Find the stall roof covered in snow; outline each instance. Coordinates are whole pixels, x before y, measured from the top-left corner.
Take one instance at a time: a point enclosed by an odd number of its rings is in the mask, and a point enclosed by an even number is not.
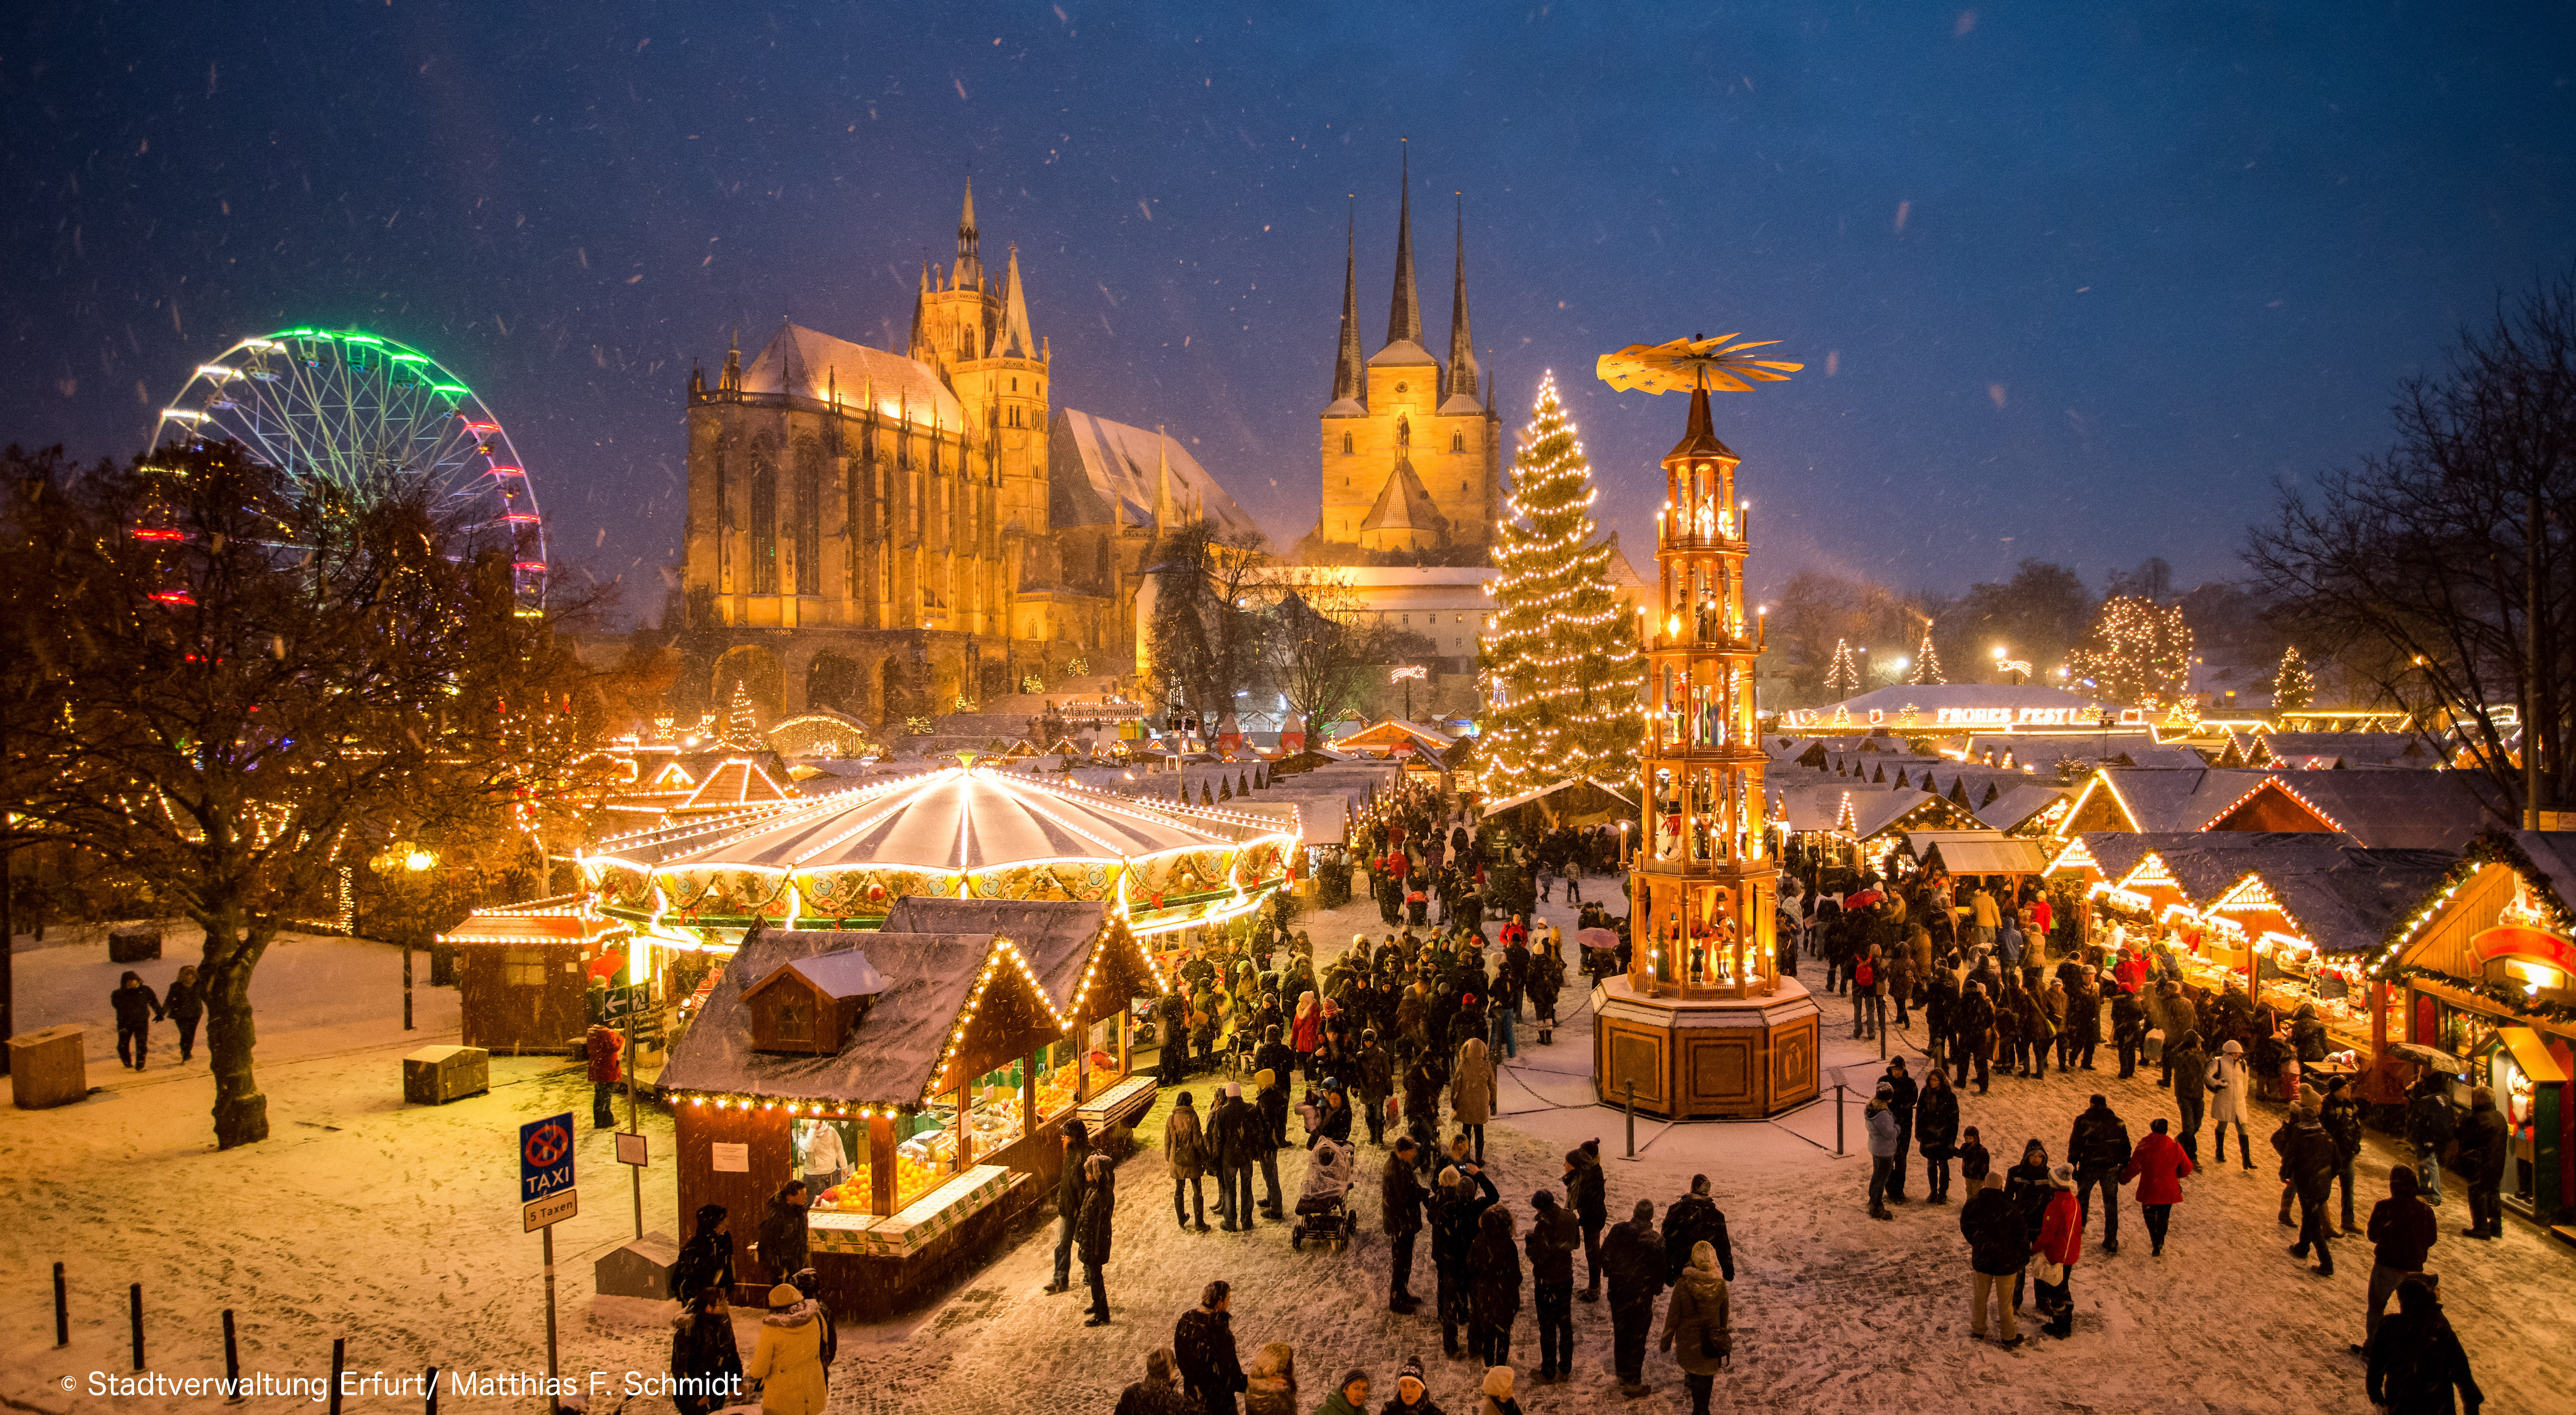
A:
[[[2402,917],[2422,904],[2426,896],[2460,858],[2448,851],[2412,849],[2372,849],[2346,846],[2331,851],[2249,852],[2255,874],[2282,912],[2321,953],[2345,955],[2365,952],[2382,944]]]
[[[1012,940],[1049,996],[1060,1008],[1071,1005],[1083,968],[1108,923],[1108,905],[1097,901],[996,901],[910,896],[897,900],[882,925],[888,931],[946,934],[996,934]]]
[[[993,931],[942,933],[763,931],[748,939],[727,965],[692,1026],[674,1045],[659,1083],[665,1090],[873,1105],[914,1105],[923,1102],[988,956],[999,946]],[[835,1054],[785,1054],[756,1051],[744,991],[783,967],[863,949],[886,985]],[[1019,970],[1008,965],[996,970],[997,986],[1015,986]],[[977,1016],[998,1027],[1001,1008],[985,1008]],[[1052,1020],[1041,1029],[1053,1035]]]

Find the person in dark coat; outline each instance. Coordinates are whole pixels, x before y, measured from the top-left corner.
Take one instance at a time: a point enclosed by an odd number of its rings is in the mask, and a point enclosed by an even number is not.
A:
[[[2454,1134],[2455,1164],[2465,1182],[2471,1219],[2470,1226],[2461,1231],[2463,1236],[2491,1240],[2501,1238],[2500,1188],[2509,1155],[2509,1131],[2489,1086],[2473,1088],[2470,1113],[2458,1123]]]
[[[1276,1153],[1287,1145],[1286,1128],[1290,1106],[1288,1092],[1290,1083],[1287,1071],[1265,1068],[1257,1072],[1254,1079],[1259,1088],[1254,1107],[1258,1124],[1254,1135],[1253,1158],[1260,1170],[1266,1188],[1261,1211],[1274,1222],[1287,1222],[1278,1175]]]
[[[1230,1323],[1230,1285],[1221,1279],[1206,1284],[1200,1306],[1185,1313],[1177,1320],[1172,1348],[1187,1398],[1207,1415],[1235,1415],[1235,1394],[1249,1384],[1240,1362]]]
[[[1611,1228],[1602,1243],[1602,1264],[1608,1281],[1614,1340],[1614,1364],[1622,1393],[1633,1398],[1649,1390],[1643,1380],[1644,1349],[1652,1324],[1655,1299],[1665,1287],[1663,1255],[1651,1200],[1638,1200],[1629,1220]]]
[[[1600,1236],[1606,1224],[1606,1184],[1599,1156],[1599,1144],[1597,1137],[1566,1153],[1564,1180],[1568,1206],[1574,1213],[1581,1228],[1586,1259],[1586,1286],[1581,1300],[1598,1301],[1601,1284]]]
[[[674,1322],[669,1370],[681,1385],[671,1396],[678,1415],[704,1415],[745,1399],[742,1364],[724,1288],[711,1285],[689,1296]]]
[[[1530,1262],[1533,1297],[1542,1361],[1536,1378],[1544,1382],[1570,1374],[1574,1344],[1571,1312],[1573,1297],[1573,1255],[1581,1241],[1579,1224],[1572,1212],[1558,1203],[1555,1193],[1542,1188],[1532,1195],[1533,1218],[1525,1246]]]
[[[1520,1255],[1509,1211],[1498,1203],[1483,1207],[1467,1259],[1470,1355],[1489,1368],[1509,1365],[1512,1328],[1523,1299]]]
[[[2419,1277],[2424,1271],[2431,1247],[2438,1241],[2438,1221],[2433,1209],[2418,1196],[2419,1182],[2413,1168],[2402,1164],[2391,1167],[2390,1197],[2375,1204],[2366,1233],[2374,1246],[2374,1263],[2370,1279],[2365,1340],[2376,1336],[2382,1327],[2386,1304],[2402,1282]],[[2364,1346],[2354,1345],[2354,1354],[2364,1354]]]
[[[2120,1065],[2119,1078],[2128,1079],[2135,1075],[2146,1028],[2146,1014],[2139,998],[2132,992],[2114,982],[2115,992],[2110,1005],[2112,1039],[2116,1047]]]
[[[802,1180],[790,1180],[780,1186],[768,1202],[758,1230],[757,1253],[761,1266],[780,1285],[808,1264],[808,1192]]]
[[[2335,1143],[2337,1159],[2336,1178],[2340,1193],[2340,1228],[2343,1236],[2360,1236],[2362,1230],[2356,1225],[2354,1193],[2355,1166],[2364,1142],[2361,1107],[2358,1092],[2341,1077],[2332,1077],[2321,1088],[2323,1097],[2319,1110],[2319,1120]]]
[[[2402,1283],[2397,1290],[2400,1314],[2387,1320],[2369,1344],[2366,1384],[2369,1400],[2397,1415],[2452,1415],[2454,1388],[2459,1394],[2459,1408],[2474,1415],[2482,1408],[2483,1394],[2474,1379],[2464,1349],[2444,1315],[2433,1288],[2419,1278]]]
[[[2443,1202],[2442,1155],[2454,1137],[2458,1119],[2439,1072],[2430,1070],[2412,1089],[2406,1112],[2407,1136],[2414,1149],[2424,1201],[2438,1208]]]
[[[1110,1319],[1105,1289],[1104,1267],[1110,1256],[1115,1208],[1115,1176],[1108,1155],[1093,1153],[1085,1163],[1084,1191],[1076,1227],[1077,1246],[1092,1300],[1092,1308],[1086,1319],[1085,1326],[1105,1326]]]
[[[1431,1208],[1438,1303],[1445,1354],[1459,1355],[1459,1331],[1471,1321],[1469,1306],[1472,1253],[1483,1211],[1499,1202],[1499,1193],[1480,1167],[1469,1163],[1463,1169],[1455,1164],[1442,1169]]]
[[[2176,1138],[2188,1157],[2198,1164],[2197,1137],[2206,1108],[2209,1092],[2204,1079],[2209,1059],[2200,1046],[2200,1033],[2187,1027],[2176,1036],[2169,1037],[2162,1053],[2162,1061],[2175,1080],[2171,1087],[2178,1114],[2173,1129]]]
[[[1362,1030],[1356,1053],[1352,1060],[1352,1085],[1363,1110],[1370,1144],[1382,1145],[1387,1101],[1395,1092],[1395,1063],[1392,1053],[1379,1041],[1379,1033],[1373,1027]]]
[[[1251,1175],[1261,1122],[1249,1104],[1242,1099],[1240,1082],[1230,1082],[1217,1102],[1207,1127],[1216,1158],[1219,1177],[1219,1209],[1223,1231],[1248,1231],[1254,1224]]]
[[[2336,1165],[2333,1141],[2317,1118],[2318,1092],[2306,1091],[2293,1109],[2292,1119],[2273,1135],[2272,1144],[2281,1157],[2280,1178],[2294,1190],[2301,1212],[2298,1240],[2287,1249],[2292,1256],[2304,1260],[2313,1244],[2319,1276],[2331,1276],[2334,1270],[2325,1217]]]
[[[137,972],[129,970],[123,973],[117,988],[110,994],[116,1020],[118,1055],[122,1064],[138,1071],[144,1069],[150,1024],[164,1017],[164,1007],[152,989],[144,983]]]
[[[1059,1231],[1053,1258],[1053,1277],[1045,1292],[1054,1294],[1070,1291],[1070,1270],[1075,1244],[1075,1231],[1081,1212],[1087,1162],[1092,1153],[1086,1124],[1077,1118],[1066,1122],[1060,1137],[1063,1153],[1057,1192]]]
[[[1113,1415],[1190,1415],[1193,1405],[1178,1385],[1175,1358],[1170,1348],[1158,1348],[1147,1355],[1145,1378],[1124,1388]]]
[[[1908,1167],[1907,1152],[1913,1136],[1915,1106],[1919,1098],[1919,1085],[1910,1077],[1904,1057],[1892,1058],[1881,1082],[1888,1088],[1889,1109],[1898,1126],[1897,1145],[1884,1198],[1889,1202],[1904,1202]]]
[[[1431,1200],[1416,1171],[1418,1143],[1410,1136],[1398,1138],[1381,1174],[1381,1210],[1383,1231],[1390,1237],[1392,1250],[1389,1307],[1396,1312],[1410,1314],[1418,1305],[1418,1299],[1409,1290],[1416,1241],[1424,1225],[1423,1211]]]
[[[1711,1181],[1706,1174],[1697,1174],[1692,1178],[1690,1192],[1667,1208],[1662,1225],[1662,1242],[1666,1263],[1665,1282],[1669,1285],[1689,1266],[1693,1244],[1708,1241],[1716,1253],[1724,1278],[1733,1281],[1733,1265],[1725,1218],[1711,1198]]]
[[[1959,1084],[1966,1085],[1972,1064],[1978,1091],[1982,1096],[1990,1091],[1991,1071],[1996,1052],[1995,1026],[1997,1013],[1983,983],[1972,979],[1966,985],[1952,1016],[1952,1032],[1955,1047],[1961,1056]]]
[[[1975,1189],[1958,1218],[1959,1228],[1971,1249],[1972,1277],[1971,1338],[1984,1339],[1987,1334],[1987,1314],[1990,1297],[1999,1314],[2000,1338],[2005,1347],[2019,1346],[2016,1296],[2032,1245],[2022,1214],[2006,1192],[2003,1178],[1990,1172],[1974,1183]]]
[[[2089,1225],[2091,1198],[2098,1185],[2104,1200],[2103,1248],[2106,1253],[2118,1253],[2120,1175],[2131,1157],[2132,1143],[2124,1121],[2109,1108],[2105,1097],[2095,1093],[2072,1127],[2066,1158],[2074,1166],[2080,1217]]]
[[[1936,1065],[1928,1073],[1914,1111],[1914,1131],[1920,1152],[1926,1161],[1927,1202],[1938,1204],[1948,1203],[1951,1186],[1951,1163],[1959,1125],[1958,1093],[1951,1085],[1946,1071]]]
[[[182,1064],[191,1060],[196,1034],[205,1010],[205,995],[194,966],[182,966],[163,998],[164,1014],[177,1026]]]
[[[672,1296],[685,1302],[708,1287],[729,1290],[734,1282],[733,1251],[734,1241],[729,1232],[728,1211],[720,1204],[702,1205],[695,1214],[696,1231],[682,1246],[669,1272]]]

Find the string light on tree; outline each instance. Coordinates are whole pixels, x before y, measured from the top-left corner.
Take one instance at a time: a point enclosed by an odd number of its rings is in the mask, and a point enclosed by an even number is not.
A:
[[[2193,638],[2179,605],[2163,606],[2143,597],[2122,595],[2106,601],[2086,639],[2070,658],[2075,675],[2090,683],[2098,696],[2116,704],[2152,708],[2175,703],[2186,694]]]
[[[1823,684],[1826,689],[1847,695],[1858,691],[1861,685],[1861,676],[1847,640],[1839,638]]]
[[[1946,679],[1933,640],[1930,626],[1927,622],[1922,640],[1916,655],[1914,670],[1908,681],[1911,685],[1946,684]]]
[[[1514,465],[1505,518],[1497,530],[1494,558],[1500,573],[1489,589],[1497,604],[1492,629],[1482,640],[1478,664],[1493,706],[1482,741],[1486,791],[1496,797],[1566,780],[1618,781],[1634,774],[1642,718],[1639,700],[1645,678],[1630,616],[1610,586],[1609,547],[1588,512],[1598,495],[1580,442],[1551,373],[1543,377]]]
[[[737,679],[724,717],[718,729],[718,740],[727,748],[739,751],[755,750],[766,744],[758,725],[753,703],[742,680]]]
[[[2293,645],[2287,648],[2280,662],[2273,684],[2274,707],[2279,711],[2299,711],[2308,708],[2313,701],[2316,687],[2315,675],[2305,662],[2297,647]]]

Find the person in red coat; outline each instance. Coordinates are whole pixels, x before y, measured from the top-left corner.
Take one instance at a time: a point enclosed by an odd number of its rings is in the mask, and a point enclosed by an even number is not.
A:
[[[586,1034],[585,1045],[588,1078],[594,1087],[594,1123],[596,1128],[611,1128],[616,1124],[611,1102],[612,1090],[622,1080],[620,1062],[624,1039],[618,1032],[603,1025],[592,1025]]]
[[[2071,1164],[2059,1163],[2050,1170],[2050,1181],[2054,1191],[2046,1204],[2039,1235],[2032,1245],[2036,1286],[2035,1305],[2051,1318],[2042,1331],[2061,1339],[2071,1334],[2072,1320],[2071,1275],[2083,1245],[2083,1214],[2073,1190],[2075,1173]]]
[[[2118,1176],[2122,1183],[2137,1181],[2135,1196],[2143,1211],[2152,1244],[2151,1256],[2160,1256],[2166,1239],[2171,1207],[2182,1199],[2180,1180],[2194,1173],[2195,1164],[2168,1132],[2168,1120],[2160,1117],[2151,1122],[2151,1133],[2134,1148],[2132,1155]]]

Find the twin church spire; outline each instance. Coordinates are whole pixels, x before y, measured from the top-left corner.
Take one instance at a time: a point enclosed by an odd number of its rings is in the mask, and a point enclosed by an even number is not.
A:
[[[1394,354],[1404,362],[1431,362],[1424,338],[1410,228],[1409,152],[1404,161],[1396,262],[1386,345],[1378,357]],[[1464,268],[1463,203],[1457,219],[1457,255],[1448,368],[1441,378],[1442,401],[1457,397],[1477,398],[1481,387],[1481,371],[1474,354]],[[1355,411],[1365,402],[1365,384],[1363,359],[1358,328],[1354,214],[1346,236],[1345,289],[1332,393],[1334,404],[1350,403]],[[1419,360],[1404,356],[1419,353]]]

